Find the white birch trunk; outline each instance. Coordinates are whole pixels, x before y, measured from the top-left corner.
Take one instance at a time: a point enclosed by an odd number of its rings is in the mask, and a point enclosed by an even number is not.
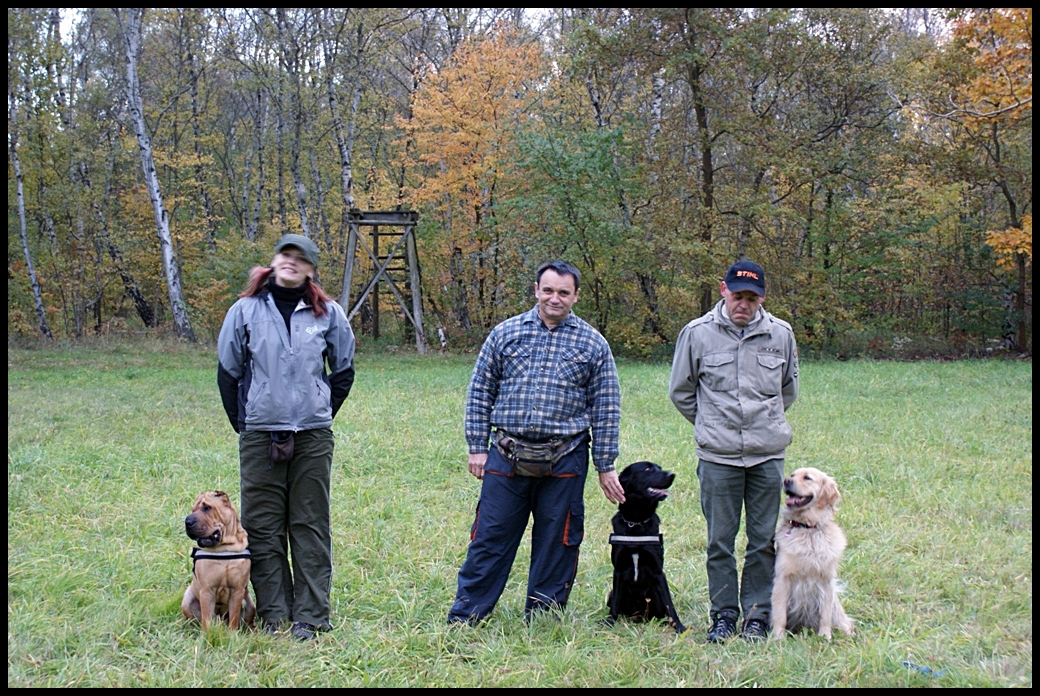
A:
[[[196,341],[188,315],[170,229],[168,213],[165,208],[154,163],[150,141],[143,115],[143,105],[137,71],[137,63],[140,49],[143,9],[126,9],[125,19],[121,10],[115,10],[123,35],[127,61],[127,95],[130,118],[138,142],[145,182],[152,204],[161,251],[163,268],[166,279],[171,309],[178,335],[192,342]]]
[[[28,244],[26,224],[23,179],[17,149],[17,140],[18,136],[17,127],[16,100],[13,90],[9,90],[9,136],[10,150],[14,172],[16,178],[17,200],[20,228],[20,238],[32,289],[37,317],[39,330],[48,340],[54,340],[46,318],[45,309],[42,300],[42,294],[35,270],[30,249]]]
[[[330,43],[334,40],[324,36],[322,42],[326,67],[326,89],[341,166],[341,195],[343,207],[343,219],[347,220],[347,213],[357,206],[353,194],[352,151],[354,144],[356,115],[361,95],[360,57],[361,49],[359,44],[356,62],[357,70],[354,77],[354,89],[346,133],[339,108],[339,103],[332,77],[335,54]],[[349,296],[354,260],[352,253],[353,248],[348,245],[348,252],[344,262],[344,271],[341,286],[341,301]]]

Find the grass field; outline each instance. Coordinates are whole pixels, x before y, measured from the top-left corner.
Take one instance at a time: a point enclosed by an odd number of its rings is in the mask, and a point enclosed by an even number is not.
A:
[[[334,630],[310,645],[220,627],[205,635],[180,617],[179,604],[190,575],[189,542],[182,523],[197,492],[222,488],[238,504],[237,441],[219,404],[213,353],[207,349],[149,344],[30,351],[9,347],[8,418],[8,687],[352,686],[417,687],[585,686],[843,686],[888,687],[1032,686],[1032,362],[804,362],[799,399],[788,413],[795,431],[786,471],[809,464],[835,476],[844,496],[838,519],[850,541],[840,572],[848,587],[843,601],[859,632],[827,642],[811,634],[777,643],[706,645],[705,527],[699,508],[691,429],[667,399],[668,365],[620,364],[623,414],[620,465],[648,458],[677,473],[673,494],[660,509],[666,540],[666,565],[678,610],[691,631],[678,638],[664,624],[601,626],[611,578],[608,537],[613,509],[589,478],[585,539],[576,587],[562,619],[523,623],[526,542],[493,618],[482,627],[450,631],[444,626],[480,485],[466,473],[461,427],[464,395],[473,357],[360,354],[354,390],[337,418],[333,487],[334,572],[332,597]]]

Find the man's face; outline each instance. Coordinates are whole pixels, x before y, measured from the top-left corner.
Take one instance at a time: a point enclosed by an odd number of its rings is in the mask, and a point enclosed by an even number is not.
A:
[[[724,281],[720,285],[720,291],[724,300],[727,313],[734,324],[740,327],[745,327],[754,317],[765,298],[750,290],[744,290],[730,293]]]
[[[535,295],[538,301],[538,310],[541,318],[548,328],[553,328],[568,316],[572,307],[578,299],[578,291],[575,287],[575,280],[570,274],[560,275],[551,269],[546,269],[535,286]]]

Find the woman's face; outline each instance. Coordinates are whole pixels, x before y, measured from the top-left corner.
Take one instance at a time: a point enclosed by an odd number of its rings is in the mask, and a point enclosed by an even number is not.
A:
[[[275,284],[288,288],[295,288],[304,284],[308,278],[313,276],[315,270],[313,265],[307,261],[301,250],[291,246],[287,246],[274,256],[270,266],[274,269]]]

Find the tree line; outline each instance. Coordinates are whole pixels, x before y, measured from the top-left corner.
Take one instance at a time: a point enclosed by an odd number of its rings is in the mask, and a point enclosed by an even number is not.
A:
[[[718,301],[718,281],[730,262],[749,257],[767,269],[769,310],[792,323],[803,350],[840,355],[960,355],[1031,349],[1031,9],[568,8],[537,11],[515,8],[266,8],[92,9],[14,8],[8,10],[9,334],[77,338],[96,332],[146,330],[211,341],[252,266],[269,262],[273,243],[284,231],[308,235],[323,252],[318,276],[332,296],[345,296],[372,276],[368,256],[346,259],[349,210],[416,210],[422,301],[429,333],[457,347],[475,346],[498,320],[530,306],[533,270],[548,258],[566,258],[583,271],[579,311],[624,355],[666,355],[680,327]],[[409,331],[393,298],[376,293],[354,320],[358,334],[372,333],[380,316]]]

